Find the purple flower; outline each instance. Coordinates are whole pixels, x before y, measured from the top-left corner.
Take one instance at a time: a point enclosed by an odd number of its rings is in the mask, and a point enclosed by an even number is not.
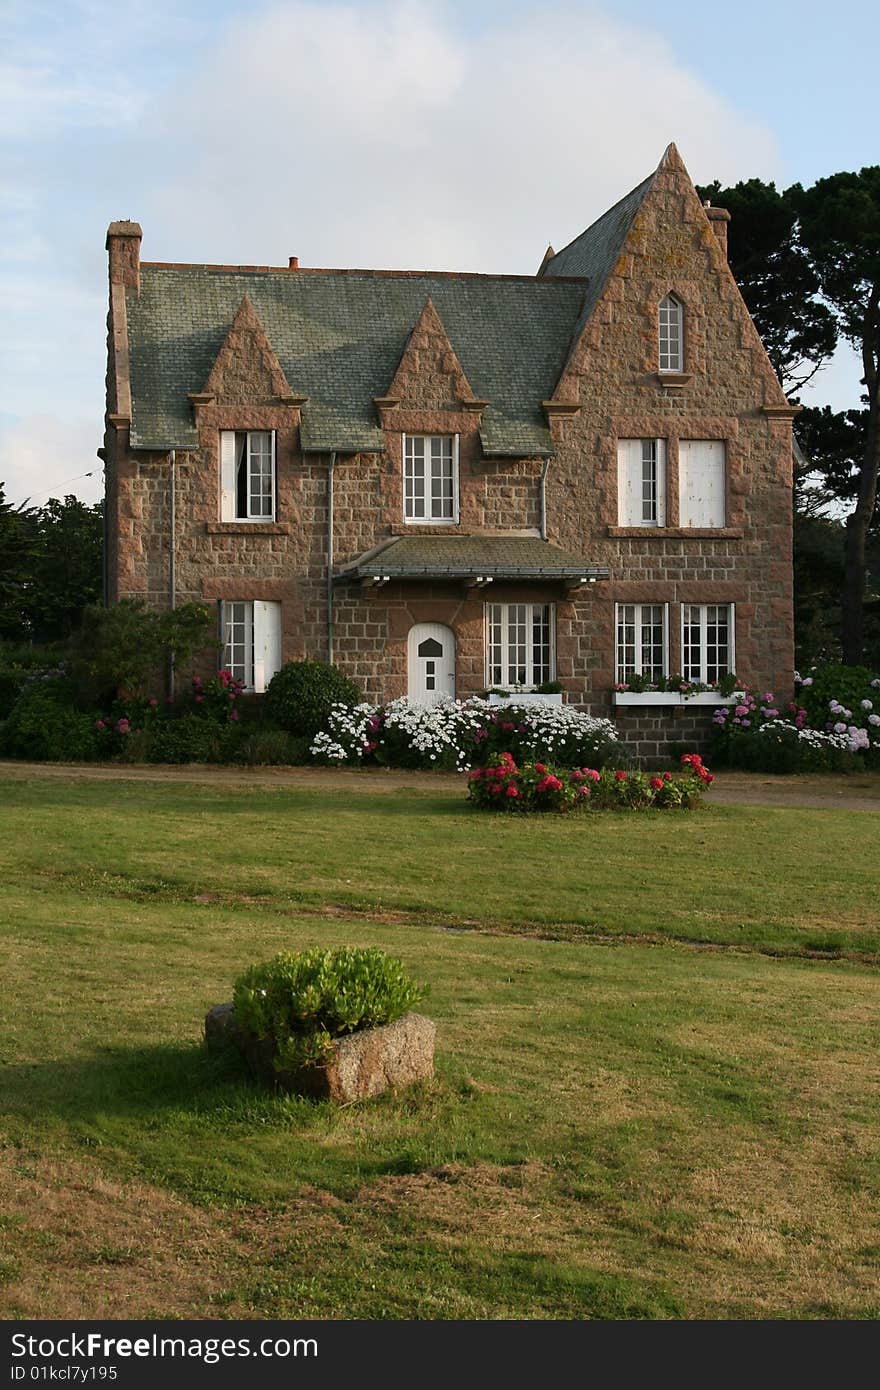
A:
[[[843,721],[839,721],[833,724],[833,731],[836,733],[843,733],[847,731],[847,725]]]

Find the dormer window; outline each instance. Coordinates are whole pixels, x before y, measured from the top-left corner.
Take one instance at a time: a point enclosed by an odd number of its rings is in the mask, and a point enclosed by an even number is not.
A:
[[[674,295],[668,295],[661,302],[659,308],[659,371],[664,372],[680,372],[684,371],[683,354],[683,305]]]
[[[406,434],[403,438],[404,484],[404,517],[406,522],[443,523],[455,523],[458,519],[458,435],[412,435]]]
[[[273,522],[275,513],[275,434],[270,431],[222,431],[220,437],[220,519],[224,521]]]

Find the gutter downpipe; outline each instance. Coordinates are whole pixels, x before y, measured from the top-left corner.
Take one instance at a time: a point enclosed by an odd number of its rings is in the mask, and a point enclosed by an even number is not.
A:
[[[545,541],[547,540],[547,521],[546,498],[546,482],[551,460],[548,456],[543,463],[540,481],[540,538]]]
[[[169,601],[169,609],[173,612],[176,607],[176,449],[171,449],[169,453]],[[169,654],[168,680],[169,696],[173,698],[174,694],[175,674],[174,653],[172,649]]]
[[[334,473],[338,451],[333,450],[329,455],[328,466],[327,574],[327,640],[328,664],[333,664],[334,656],[334,611],[333,588],[334,532]]]

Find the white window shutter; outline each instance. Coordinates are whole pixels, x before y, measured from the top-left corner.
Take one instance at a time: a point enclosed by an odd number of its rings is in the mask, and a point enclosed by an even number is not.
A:
[[[680,445],[679,466],[680,526],[685,527],[716,528],[725,526],[725,443],[719,440],[681,440]]]
[[[666,527],[666,439],[656,439],[656,448],[657,469],[656,474],[656,526],[661,527]]]
[[[228,646],[227,616],[226,605],[224,601],[220,600],[218,604],[218,612],[219,640],[222,645],[220,653],[221,670],[228,667],[228,657],[229,653]]]
[[[626,527],[641,526],[641,440],[618,440],[618,525]]]
[[[236,477],[235,436],[234,431],[222,431],[220,435],[220,520],[231,521],[235,520]]]
[[[253,686],[255,693],[263,692],[271,679],[281,665],[281,605],[277,602],[253,601],[253,645],[254,655]]]

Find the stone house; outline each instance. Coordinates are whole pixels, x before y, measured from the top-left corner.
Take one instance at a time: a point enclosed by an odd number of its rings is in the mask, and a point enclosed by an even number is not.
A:
[[[614,685],[671,674],[708,684],[735,669],[740,679],[786,699],[792,688],[792,415],[726,261],[727,211],[703,206],[673,144],[654,173],[531,276],[309,269],[150,263],[140,261],[141,228],[119,221],[108,228],[110,303],[105,446],[108,597],[139,596],[157,607],[196,599],[217,606],[222,663],[259,691],[282,662],[305,657],[334,661],[376,702],[406,694],[421,701],[559,681],[567,701],[613,717],[647,754],[704,729],[711,712],[674,695],[615,692]]]

